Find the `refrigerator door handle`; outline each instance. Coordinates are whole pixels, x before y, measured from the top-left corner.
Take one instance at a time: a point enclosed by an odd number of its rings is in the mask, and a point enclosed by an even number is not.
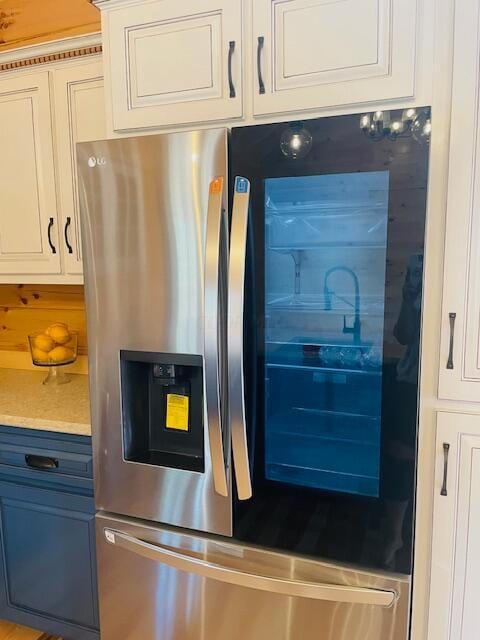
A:
[[[221,319],[219,314],[220,300],[220,285],[221,251],[222,233],[225,233],[226,223],[223,205],[223,199],[224,177],[218,177],[210,182],[206,237],[205,278],[205,305],[204,366],[206,409],[212,468],[213,479],[215,491],[222,496],[228,496],[228,487],[223,442],[221,394],[221,379],[219,341],[219,335]]]
[[[229,400],[229,414],[232,439],[232,448],[238,496],[239,500],[246,500],[252,497],[252,486],[250,472],[246,425],[244,386],[244,371],[243,338],[245,270],[246,261],[248,217],[250,192],[250,182],[245,178],[236,176],[235,180],[231,227],[228,298],[228,321],[227,325],[228,343],[228,378]]]
[[[398,594],[395,591],[325,583],[319,583],[250,573],[207,561],[203,559],[181,553],[171,548],[149,543],[124,533],[110,529],[104,529],[104,536],[108,543],[136,554],[153,561],[158,562],[178,570],[193,573],[199,576],[238,586],[284,595],[338,603],[348,603],[388,607],[394,604]]]

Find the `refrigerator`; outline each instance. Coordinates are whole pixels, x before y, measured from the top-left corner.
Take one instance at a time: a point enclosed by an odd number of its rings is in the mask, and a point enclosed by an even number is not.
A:
[[[357,115],[185,132],[81,143],[77,149],[88,329],[101,631],[101,640],[407,640],[412,582],[418,390],[424,238],[429,152],[428,141],[418,135],[368,137]]]

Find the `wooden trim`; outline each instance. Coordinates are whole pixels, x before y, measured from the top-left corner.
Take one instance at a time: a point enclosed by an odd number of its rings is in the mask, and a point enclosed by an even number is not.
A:
[[[39,56],[19,60],[0,64],[0,71],[7,71],[42,64],[48,63],[79,57],[102,53],[102,45],[96,45],[94,46],[88,47]]]

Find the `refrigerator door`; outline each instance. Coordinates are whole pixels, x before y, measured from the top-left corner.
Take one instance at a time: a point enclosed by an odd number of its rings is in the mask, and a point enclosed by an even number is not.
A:
[[[418,136],[373,140],[362,132],[358,114],[317,119],[233,128],[231,140],[231,171],[234,175],[228,305],[229,405],[236,484],[234,514],[235,540],[379,570],[410,574],[412,569],[417,432],[417,406],[422,303],[424,235],[428,182],[429,146]],[[392,122],[401,121],[402,111],[392,111]],[[426,118],[429,108],[418,110]]]
[[[100,514],[97,518],[97,544],[99,564],[102,638],[107,640],[148,638],[152,640],[245,640],[320,640],[334,638],[385,640],[406,640],[408,627],[409,580],[401,576],[359,572],[344,566],[323,563],[288,555],[283,555],[210,537],[198,537],[170,529],[149,526],[130,520]]]
[[[227,131],[223,129],[85,143],[78,146],[78,156],[90,361],[90,381],[95,469],[95,495],[98,508],[145,519],[227,535],[232,533],[228,434],[223,432],[226,404],[224,396],[223,308],[228,242],[225,217],[227,166]]]

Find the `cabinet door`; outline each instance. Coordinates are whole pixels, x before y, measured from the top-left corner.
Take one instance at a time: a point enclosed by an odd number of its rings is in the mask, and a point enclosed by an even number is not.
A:
[[[60,272],[57,230],[57,213],[49,88],[49,79],[47,71],[25,75],[5,76],[0,82],[0,281],[2,274],[56,274]]]
[[[54,71],[55,118],[56,126],[56,147],[58,162],[58,177],[62,231],[62,238],[64,261],[64,272],[68,274],[82,274],[81,242],[78,197],[78,186],[76,168],[76,143],[106,138],[106,126],[102,66],[101,62],[96,61],[77,66],[68,66]]]
[[[151,127],[233,118],[242,115],[241,65],[242,45],[241,38],[242,0],[163,0],[155,2],[141,2],[131,6],[106,11],[105,23],[107,34],[106,61],[111,89],[113,124],[115,130]]]
[[[478,640],[478,595],[480,591],[480,485],[480,416],[439,412],[437,426],[437,456],[434,508],[431,590],[428,639],[433,640]]]
[[[479,66],[480,34],[479,28],[480,6],[477,0],[463,0],[462,10],[455,13],[455,39],[451,137],[450,150],[445,258],[439,393],[441,398],[480,401],[480,245],[479,241],[480,233],[480,119],[480,70]]]
[[[65,624],[92,630],[97,627],[97,600],[94,543],[94,513],[78,509],[77,503],[81,501],[91,503],[91,499],[40,489],[35,489],[4,484],[0,488],[2,492],[1,505],[1,537],[2,541],[5,602],[2,602],[2,617],[30,623],[29,617],[22,618],[21,614],[39,616]],[[58,626],[58,633],[68,632]],[[71,631],[68,637],[77,637]]]
[[[417,20],[417,0],[260,0],[255,2],[254,13],[253,46],[256,50],[254,75],[254,111],[256,115],[399,98],[408,98],[414,96],[416,26]]]

